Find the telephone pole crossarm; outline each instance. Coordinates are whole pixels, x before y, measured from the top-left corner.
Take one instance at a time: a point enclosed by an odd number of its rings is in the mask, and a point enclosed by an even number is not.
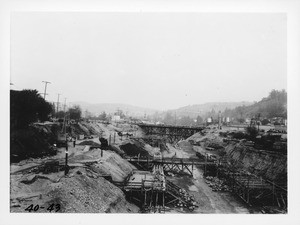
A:
[[[47,89],[47,85],[48,83],[51,84],[51,82],[47,81],[41,81],[45,83],[44,97],[44,99],[45,99],[47,92],[46,94]]]

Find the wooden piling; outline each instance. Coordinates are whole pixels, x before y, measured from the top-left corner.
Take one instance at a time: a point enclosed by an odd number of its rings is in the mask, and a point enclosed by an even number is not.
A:
[[[68,143],[66,140],[66,144],[65,157],[65,175],[69,174],[68,173]]]
[[[194,160],[192,158],[192,175],[193,177],[193,172],[194,164]]]
[[[207,172],[207,153],[205,156],[205,165],[204,176],[206,176]]]
[[[162,196],[163,206],[163,210],[165,213],[165,191],[163,191],[162,194],[163,198]]]

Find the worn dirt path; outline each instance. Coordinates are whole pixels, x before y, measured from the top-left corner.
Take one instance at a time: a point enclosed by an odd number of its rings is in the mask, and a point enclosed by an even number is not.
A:
[[[169,179],[179,186],[187,190],[189,194],[193,195],[195,199],[198,203],[199,207],[194,210],[193,213],[217,213],[222,214],[235,213],[247,214],[251,213],[247,205],[238,198],[229,192],[214,192],[208,185],[205,181],[205,179],[203,176],[203,172],[201,169],[196,167],[193,172],[193,177],[187,176],[183,176],[169,177]],[[190,154],[195,154],[196,151],[190,150],[194,148],[184,148],[184,147],[180,149],[185,153]]]
[[[240,213],[245,214],[249,214],[250,212],[245,204],[239,199],[234,196],[228,192],[216,192],[212,191],[210,187],[205,183],[205,179],[203,178],[201,169],[195,168],[193,177],[185,176],[175,177],[169,178],[172,182],[188,191],[189,194],[194,196],[195,199],[199,206],[199,207],[195,209],[192,213],[202,213],[211,214],[215,213],[224,214],[233,213],[235,214]]]

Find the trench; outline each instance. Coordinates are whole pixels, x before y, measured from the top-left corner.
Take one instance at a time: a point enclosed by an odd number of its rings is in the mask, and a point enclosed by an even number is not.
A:
[[[171,174],[171,176],[166,176],[166,179],[177,187],[185,191],[196,203],[198,207],[193,208],[193,210],[189,210],[188,207],[181,207],[185,205],[180,203],[180,201],[173,205],[167,212],[174,213],[242,213],[249,213],[253,210],[248,210],[248,206],[239,199],[234,196],[230,193],[220,193],[212,191],[210,187],[205,183],[205,179],[203,175],[204,171],[204,166],[195,166],[193,169],[193,174],[183,173],[164,173],[167,174]],[[148,200],[152,198],[152,196],[159,196],[162,197],[162,194],[158,192],[154,194],[150,192],[151,196],[148,196],[144,193],[144,195],[141,195],[142,191],[140,192],[133,192],[127,193],[127,197],[129,201],[135,200],[133,202],[139,206],[143,208],[145,201],[141,201],[137,200],[143,197]],[[189,145],[185,146],[181,146],[180,150],[190,156],[189,158],[195,158],[195,153],[191,147]],[[157,201],[154,197],[152,203],[155,205],[161,205],[163,199]],[[161,212],[158,207],[153,212]],[[213,174],[213,169],[208,171]],[[136,163],[132,164],[139,167]],[[149,171],[151,168],[145,168]],[[142,211],[147,212],[147,209]],[[166,198],[164,202],[167,202]]]

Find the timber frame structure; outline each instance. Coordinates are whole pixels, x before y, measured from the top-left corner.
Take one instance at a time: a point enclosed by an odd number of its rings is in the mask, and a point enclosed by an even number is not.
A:
[[[163,174],[168,172],[193,175],[194,166],[200,166],[204,172],[204,176],[210,173],[209,170],[213,170],[218,178],[225,178],[230,190],[250,206],[275,206],[283,209],[287,209],[287,190],[286,186],[277,184],[271,181],[262,178],[250,173],[242,171],[238,171],[230,166],[225,159],[215,161],[207,156],[198,159],[178,158],[166,158],[144,157],[132,157],[124,156],[128,161],[140,169],[147,171],[155,170],[155,168],[160,168]],[[165,179],[164,188],[157,189],[153,184],[152,187],[146,187],[144,182],[150,182],[146,179],[143,181],[135,184],[138,188],[130,187],[126,181],[117,185],[126,191],[127,195],[130,196],[130,200],[135,200],[136,204],[140,205],[145,212],[149,211],[157,212],[155,211],[164,212],[165,206],[174,207],[174,201],[178,205],[182,205],[186,208],[193,207],[193,205],[180,197],[181,192],[181,188],[177,186]]]
[[[194,201],[193,197],[188,195],[184,190],[171,182],[165,179],[143,179],[140,181],[134,181],[130,178],[135,174],[144,174],[148,171],[134,171],[122,182],[112,182],[116,185],[124,192],[128,200],[139,206],[143,212],[164,213],[167,208],[180,207],[192,211],[198,206]],[[164,176],[162,171],[163,178]]]
[[[218,174],[222,177],[226,179],[228,184],[233,192],[245,202],[249,205],[277,206],[284,209],[287,209],[287,188],[279,185],[271,181],[262,178],[250,173],[247,173],[232,171],[222,168],[220,168]]]
[[[153,135],[166,136],[174,141],[182,138],[186,139],[187,138],[198,132],[202,131],[205,128],[203,127],[193,127],[181,126],[161,125],[141,124],[137,124],[138,126],[142,128],[146,135]]]
[[[152,170],[154,166],[160,166],[162,167],[164,172],[168,172],[184,174],[188,174],[192,176],[193,176],[193,171],[195,166],[201,166],[205,169],[204,170],[206,174],[206,169],[208,165],[213,166],[217,164],[213,161],[209,161],[207,157],[203,159],[179,158],[166,158],[144,157],[139,157],[141,156],[134,157],[124,156],[124,159],[128,160],[131,163],[141,169],[146,170]]]

